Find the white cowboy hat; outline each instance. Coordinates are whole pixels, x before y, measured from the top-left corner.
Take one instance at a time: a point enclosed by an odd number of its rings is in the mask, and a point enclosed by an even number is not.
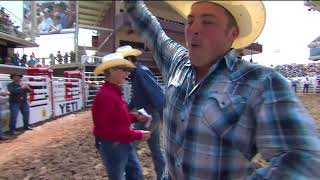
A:
[[[141,51],[137,49],[132,48],[130,45],[125,45],[127,46],[122,46],[116,49],[116,53],[117,52],[121,53],[124,57],[131,56],[138,56],[142,54],[142,51]]]
[[[112,53],[107,55],[102,58],[102,64],[101,64],[95,68],[94,73],[96,75],[103,73],[106,70],[113,67],[125,67],[130,69],[134,69],[135,68],[134,64],[129,61],[125,59],[121,53]]]
[[[223,1],[209,1],[217,4],[223,7],[231,13],[235,20],[238,26],[239,30],[239,35],[237,39],[236,38],[232,45],[232,48],[239,49],[247,47],[255,41],[261,33],[264,27],[266,19],[266,12],[265,7],[262,1],[236,1],[227,0]],[[191,9],[192,4],[200,1],[166,1],[169,5],[173,7],[176,11],[186,18],[189,14]]]

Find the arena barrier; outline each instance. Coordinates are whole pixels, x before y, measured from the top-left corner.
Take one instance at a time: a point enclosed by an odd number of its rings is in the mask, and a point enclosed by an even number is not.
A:
[[[85,72],[84,75],[84,93],[85,105],[86,107],[90,107],[92,104],[94,100],[94,98],[97,92],[103,84],[105,79],[104,76],[96,76],[92,73],[94,72]]]
[[[49,77],[43,76],[33,76],[25,75],[22,80],[23,83],[28,83],[33,90],[29,93],[28,100],[30,108],[30,125],[38,122],[43,121],[52,117],[52,105],[50,101],[50,89],[51,89]],[[8,130],[9,124],[10,114],[8,97],[1,97],[1,103],[0,101],[1,111],[1,115],[3,126],[4,131]],[[7,84],[11,82],[10,76],[7,74],[0,74],[0,86],[6,89]],[[18,128],[23,126],[22,116],[20,112],[19,113],[16,126]]]
[[[80,110],[83,106],[82,89],[81,79],[73,78],[65,78],[53,77],[53,93],[54,115],[57,116],[63,115],[68,113]]]
[[[23,76],[22,83],[28,83],[32,90],[28,95],[28,100],[30,108],[30,124],[33,124],[50,119],[51,118],[59,116],[76,111],[81,110],[84,106],[83,96],[84,98],[82,79],[82,73],[79,71],[65,71],[64,76],[66,77],[52,77],[52,70],[48,68],[26,68],[22,71],[26,74]],[[0,113],[3,125],[3,131],[7,131],[9,127],[10,114],[9,105],[9,96],[5,97],[0,97],[0,103],[1,109]],[[9,73],[4,74],[0,74],[0,86],[5,89],[7,89],[7,84],[11,82],[10,75]],[[20,112],[19,113],[16,126],[18,128],[23,126],[22,116]],[[15,72],[15,67],[10,67],[11,70],[7,72]],[[22,69],[19,67],[20,71]]]

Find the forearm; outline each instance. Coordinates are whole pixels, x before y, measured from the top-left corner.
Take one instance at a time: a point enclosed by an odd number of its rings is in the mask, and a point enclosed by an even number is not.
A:
[[[24,89],[20,88],[22,87],[15,88],[11,86],[10,87],[9,85],[8,90],[11,94],[19,94],[24,92]]]
[[[269,167],[259,169],[251,176],[247,179],[253,180],[266,179],[280,179],[284,180],[299,179],[317,179],[320,175],[320,170],[319,172],[320,164],[320,153],[316,151],[308,151],[295,150],[291,151],[285,152],[274,158],[269,162]]]

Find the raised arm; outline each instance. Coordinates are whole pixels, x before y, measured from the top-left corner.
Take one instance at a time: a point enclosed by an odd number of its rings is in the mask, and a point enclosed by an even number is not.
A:
[[[149,48],[153,51],[155,60],[162,75],[166,81],[170,72],[170,68],[177,65],[182,59],[181,57],[186,55],[187,51],[185,48],[168,37],[162,28],[156,17],[151,13],[143,2],[144,1],[138,1],[130,0],[125,2],[125,6],[126,10],[131,18],[135,28],[136,28]]]

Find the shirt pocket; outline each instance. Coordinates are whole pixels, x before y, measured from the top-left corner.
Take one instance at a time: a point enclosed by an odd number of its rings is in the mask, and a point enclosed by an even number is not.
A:
[[[225,93],[220,94],[214,93],[209,95],[204,109],[203,117],[204,117],[202,122],[214,133],[216,133],[219,137],[224,138],[237,123],[246,106],[246,100],[244,97],[237,95],[232,95]]]
[[[177,78],[173,78],[168,84],[166,89],[165,104],[168,107],[175,107],[175,105],[180,104],[181,98],[177,98],[182,95],[180,93],[180,92],[182,85],[182,80]]]

